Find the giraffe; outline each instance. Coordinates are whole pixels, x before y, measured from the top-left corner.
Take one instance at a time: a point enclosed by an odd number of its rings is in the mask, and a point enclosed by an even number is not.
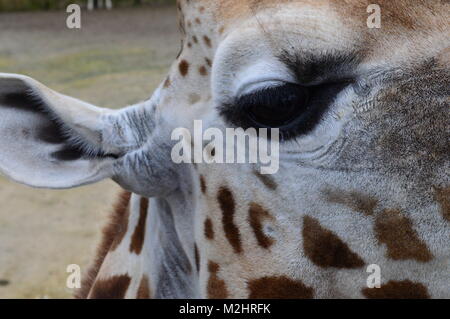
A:
[[[36,187],[70,188],[111,178],[125,190],[118,200],[97,255],[77,297],[92,298],[450,298],[450,265],[449,92],[449,3],[442,0],[377,0],[382,10],[382,28],[367,28],[367,0],[293,0],[182,0],[178,2],[182,47],[166,78],[148,100],[117,111],[101,108],[55,92],[25,75],[0,74],[0,170],[13,180]],[[206,127],[225,128],[280,127],[280,171],[272,175],[261,175],[258,164],[174,163],[171,159],[171,132],[180,126],[192,130],[194,119],[201,119]],[[369,265],[378,265],[381,276],[379,288],[370,288],[367,283]],[[213,160],[216,154],[212,149],[208,155]]]

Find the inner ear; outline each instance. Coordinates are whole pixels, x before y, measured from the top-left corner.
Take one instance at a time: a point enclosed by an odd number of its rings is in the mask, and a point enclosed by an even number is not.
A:
[[[78,133],[63,123],[40,96],[24,84],[24,82],[19,80],[11,80],[8,85],[0,87],[0,108],[9,109],[13,111],[25,112],[32,116],[37,120],[28,123],[28,127],[21,127],[22,138],[29,139],[33,139],[37,142],[56,145],[61,145],[58,149],[48,155],[55,160],[70,161],[81,159],[89,159],[105,157],[110,157],[117,158],[112,154],[106,154],[96,146],[91,145],[80,137]]]
[[[25,112],[29,112],[35,116],[38,120],[35,124],[35,128],[29,127],[22,127],[22,136],[27,139],[31,138],[37,141],[52,144],[61,144],[61,149],[53,152],[49,155],[56,159],[65,160],[74,160],[83,157],[85,152],[81,148],[71,144],[69,141],[69,133],[53,116],[45,107],[44,102],[42,99],[25,88],[18,92],[9,92],[0,96],[0,107],[13,110]]]
[[[0,108],[8,109],[28,113],[36,117],[37,121],[33,121],[31,126],[22,128],[22,137],[28,139],[34,139],[38,142],[55,145],[61,145],[58,149],[48,154],[56,160],[68,161],[80,159],[88,159],[106,157],[117,157],[112,154],[107,154],[100,150],[97,146],[91,145],[80,137],[78,133],[63,123],[40,96],[34,92],[21,81],[17,80],[13,80],[8,86],[1,88],[0,101]]]
[[[107,111],[79,100],[60,94],[25,76],[5,74],[0,74],[0,172],[14,180],[31,186],[53,188],[68,188],[95,182],[112,176],[114,160],[117,156],[104,152],[102,141],[104,124],[102,120],[102,114]]]

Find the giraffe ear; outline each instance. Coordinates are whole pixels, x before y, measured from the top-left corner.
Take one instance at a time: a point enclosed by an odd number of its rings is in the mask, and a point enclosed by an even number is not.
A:
[[[68,188],[91,183],[113,176],[113,166],[116,155],[112,153],[106,153],[102,147],[102,116],[109,111],[53,91],[36,81],[26,76],[0,73],[0,171],[15,181],[36,187],[55,188]]]

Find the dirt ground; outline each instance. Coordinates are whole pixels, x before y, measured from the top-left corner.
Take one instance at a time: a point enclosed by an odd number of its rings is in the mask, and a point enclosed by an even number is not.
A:
[[[0,14],[0,72],[20,73],[32,76],[53,89],[103,107],[119,108],[146,99],[164,77],[180,46],[175,9],[171,7],[150,7],[145,8],[82,13],[82,28],[78,30],[67,29],[65,22],[67,16],[66,12],[16,13]],[[0,298],[70,298],[74,292],[66,287],[67,265],[78,264],[84,272],[91,261],[100,236],[100,230],[120,188],[110,181],[71,190],[54,191],[34,189],[10,182],[0,176]]]

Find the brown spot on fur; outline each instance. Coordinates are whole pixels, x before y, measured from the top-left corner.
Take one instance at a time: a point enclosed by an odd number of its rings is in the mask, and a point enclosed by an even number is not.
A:
[[[226,285],[224,281],[218,277],[218,273],[220,269],[220,266],[216,263],[210,261],[208,265],[208,269],[210,273],[210,276],[208,281],[207,288],[208,297],[211,299],[224,299],[228,297],[228,293]]]
[[[128,223],[129,213],[129,204],[131,196],[131,193],[126,191],[122,191],[114,207],[113,212],[110,216],[108,224],[104,227],[101,242],[97,249],[96,256],[94,261],[83,280],[81,288],[75,295],[75,298],[83,299],[87,298],[97,276],[103,262],[108,252],[115,249],[121,242],[126,232]]]
[[[170,77],[167,77],[163,85],[164,88],[166,88],[170,87],[171,83]]]
[[[276,190],[278,186],[276,182],[273,179],[273,178],[268,175],[264,175],[257,171],[253,171],[254,175],[268,188],[271,190]]]
[[[200,175],[200,185],[201,191],[203,194],[207,194],[206,193],[207,188],[204,176]]]
[[[197,44],[198,42],[198,38],[194,35],[192,38],[193,42]]]
[[[200,256],[197,244],[194,244],[194,253],[196,268],[198,272],[200,269]]]
[[[212,240],[214,239],[214,233],[213,226],[212,222],[210,218],[206,218],[204,224],[204,233],[206,238]]]
[[[314,295],[314,291],[313,288],[306,286],[300,281],[291,279],[284,276],[278,277],[265,277],[253,280],[248,283],[249,295],[249,299],[312,299]]]
[[[203,35],[203,39],[205,43],[208,47],[212,47],[211,41],[209,37],[205,35],[204,37]]]
[[[184,77],[188,74],[189,68],[189,63],[185,60],[181,60],[179,64],[179,68],[180,74]]]
[[[199,12],[202,13],[204,13],[205,9],[203,6],[200,6],[199,8]]]
[[[201,21],[198,17],[197,19],[196,17],[195,22],[200,25],[201,23]]]
[[[371,299],[426,299],[430,298],[430,297],[426,288],[423,284],[419,283],[414,283],[408,280],[402,281],[390,281],[379,288],[365,288],[361,291],[365,297]]]
[[[133,252],[139,255],[141,253],[144,243],[146,226],[146,222],[148,209],[148,198],[142,197],[140,201],[140,210],[138,223],[132,236],[130,246],[130,252]]]
[[[269,220],[274,218],[268,212],[259,205],[255,203],[251,203],[249,211],[249,223],[252,228],[257,241],[260,246],[266,249],[270,248],[274,244],[274,240],[265,234],[263,230],[263,221],[269,219]]]
[[[205,60],[208,66],[211,67],[212,67],[212,62],[209,58],[205,57]]]
[[[240,234],[239,230],[235,224],[234,224],[235,204],[233,196],[230,190],[225,187],[221,187],[218,193],[218,201],[220,205],[222,212],[222,221],[225,234],[226,237],[236,253],[241,253],[242,251]]]
[[[149,285],[149,281],[147,276],[145,275],[143,275],[137,292],[137,299],[150,299],[151,297],[151,295]]]
[[[130,209],[129,204],[131,197],[131,193],[127,192],[122,194],[112,216],[112,223],[116,223],[114,231],[111,228],[111,233],[108,235],[114,236],[112,243],[109,250],[113,251],[119,246],[123,239],[127,231],[129,219]],[[108,230],[105,231],[108,232]]]
[[[132,279],[127,275],[120,275],[118,276],[113,276],[107,279],[97,280],[95,283],[89,296],[89,298],[94,299],[124,299],[127,290]]]
[[[441,207],[441,211],[444,218],[448,221],[450,221],[450,187],[446,187],[448,188],[436,188],[436,199],[439,203]]]
[[[205,66],[201,66],[200,65],[199,70],[200,75],[205,76],[208,74],[207,70]]]
[[[368,216],[373,215],[375,209],[378,204],[378,200],[370,197],[366,195],[355,191],[355,192],[336,191],[327,189],[324,193],[326,200],[332,203],[340,204],[346,206],[355,211],[360,212]]]
[[[430,261],[433,257],[425,243],[419,238],[415,230],[413,229],[411,221],[398,210],[386,210],[377,216],[375,223],[375,231],[376,237],[379,242],[387,245],[387,257],[396,260],[401,260],[414,259],[418,261],[425,262]]]
[[[192,266],[190,260],[186,258],[187,259],[184,259],[182,264],[180,264],[181,268],[185,270],[188,275],[192,273]]]
[[[347,244],[342,241],[339,237],[329,230],[322,227],[317,220],[306,215],[303,219],[303,245],[305,253],[311,260],[313,263],[321,267],[352,268],[358,268],[364,266],[364,262],[357,254],[350,250]]]

